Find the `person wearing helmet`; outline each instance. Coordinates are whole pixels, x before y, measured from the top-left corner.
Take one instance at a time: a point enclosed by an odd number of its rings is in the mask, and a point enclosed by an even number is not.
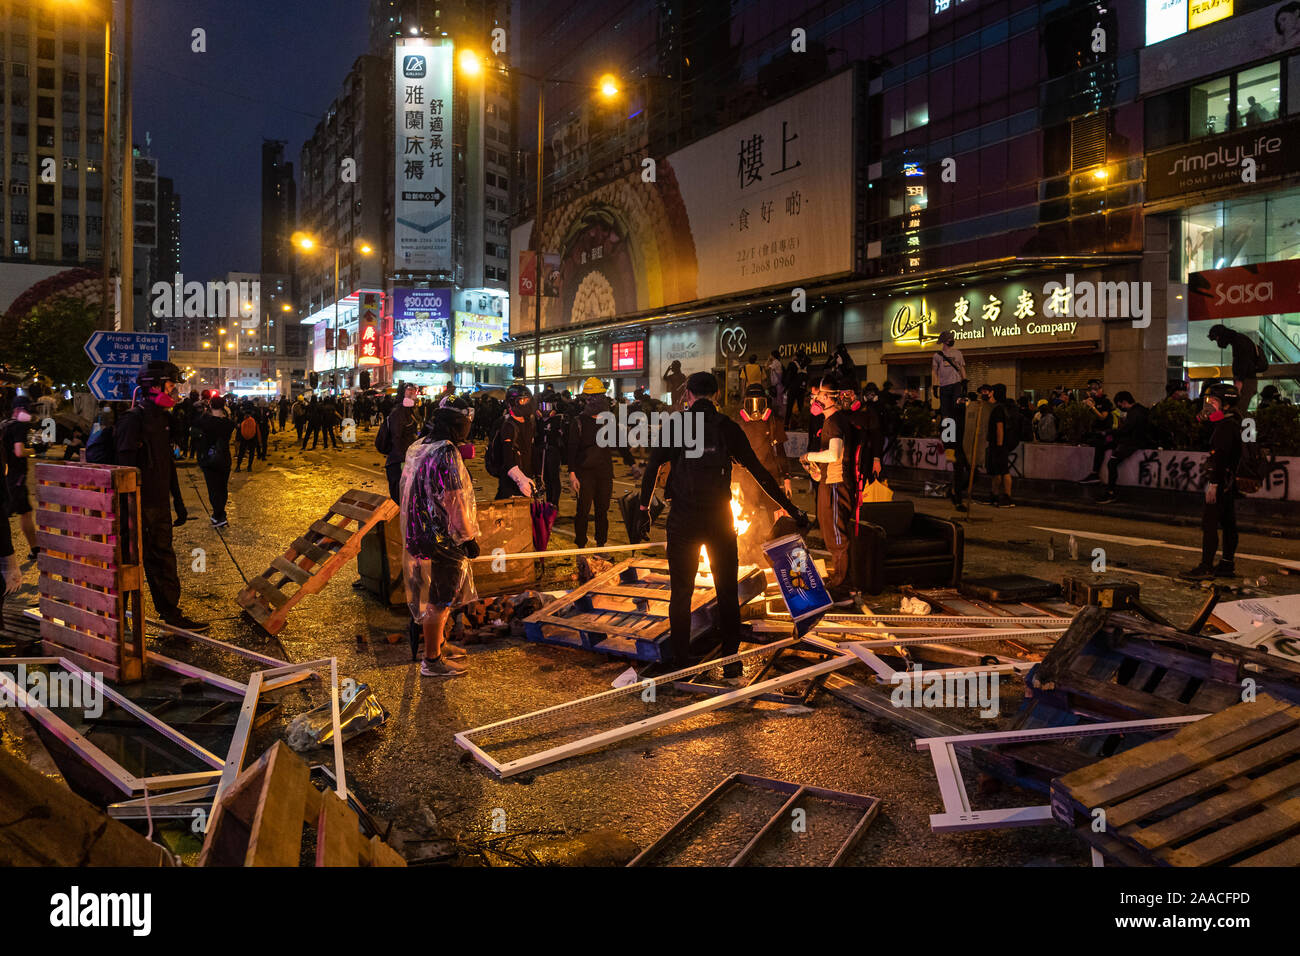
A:
[[[135,467],[140,470],[139,491],[141,522],[141,562],[156,611],[167,624],[189,630],[205,630],[209,625],[183,615],[179,605],[181,590],[173,544],[171,501],[173,489],[178,483],[170,442],[171,410],[176,403],[176,389],[182,377],[178,368],[168,361],[150,361],[137,375],[136,404],[117,421],[115,433],[117,464]]]
[[[569,420],[558,407],[559,396],[548,386],[538,399],[537,430],[534,448],[534,473],[541,478],[547,500],[558,508],[561,491],[561,468],[567,461],[569,433]]]
[[[1236,489],[1235,478],[1242,456],[1242,420],[1239,412],[1240,394],[1235,384],[1215,383],[1205,391],[1203,413],[1213,425],[1209,456],[1205,463],[1206,482],[1202,520],[1202,554],[1199,565],[1181,575],[1184,579],[1199,580],[1235,576],[1235,552],[1238,542],[1235,508]],[[1218,565],[1214,564],[1215,553],[1219,548],[1219,531],[1222,527],[1222,555]]]
[[[533,461],[533,447],[537,420],[531,391],[526,385],[516,384],[507,389],[505,413],[502,418],[499,433],[503,464],[495,500],[505,499],[520,495],[531,498],[536,488]]]
[[[415,415],[415,408],[418,386],[407,382],[401,389],[401,399],[387,416],[386,428],[381,428],[376,437],[376,448],[386,455],[385,470],[390,496],[395,501],[400,500],[401,477],[407,451],[418,436],[419,428]]]
[[[571,490],[578,499],[574,520],[574,543],[579,549],[587,545],[587,526],[593,506],[595,511],[595,545],[602,548],[608,540],[608,516],[613,487],[614,470],[612,460],[614,445],[601,445],[597,436],[608,430],[601,428],[602,416],[612,411],[602,380],[593,377],[587,379],[582,388],[583,409],[570,426],[567,458]],[[626,463],[631,463],[631,456],[625,448],[620,450]]]
[[[782,420],[769,405],[768,394],[762,384],[750,384],[745,390],[743,406],[738,414],[739,424],[758,460],[768,472],[782,482],[786,496],[792,495],[789,465],[783,448],[787,437]],[[757,563],[762,566],[761,545],[771,538],[771,530],[778,516],[777,510],[771,499],[748,472],[742,470],[737,477],[743,508],[753,522],[752,533],[745,536],[744,543],[750,546],[751,554],[742,556],[744,563]]]
[[[26,447],[27,437],[33,421],[32,401],[26,394],[13,398],[11,417],[0,426],[0,439],[3,443],[2,456],[8,504],[5,520],[10,516],[19,516],[21,529],[29,547],[28,562],[37,557],[36,532],[33,510],[28,489],[28,451]]]
[[[423,430],[423,439],[409,445],[401,474],[400,517],[403,542],[403,579],[411,615],[412,655],[422,640],[424,650],[419,673],[426,677],[456,677],[465,674],[465,649],[445,641],[446,621],[452,609],[477,600],[471,561],[479,554],[476,504],[471,480],[458,448],[469,439],[474,413],[466,399],[448,394],[431,412]]]

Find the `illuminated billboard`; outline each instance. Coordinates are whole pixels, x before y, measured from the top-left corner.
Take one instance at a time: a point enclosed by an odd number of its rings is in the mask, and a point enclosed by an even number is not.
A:
[[[393,362],[447,362],[451,357],[451,292],[446,289],[398,289],[393,290],[393,318],[394,322],[393,351]]]
[[[398,40],[395,45],[395,93],[394,268],[400,271],[451,272],[452,116],[452,78],[453,48],[452,41]]]
[[[507,319],[502,316],[484,315],[457,310],[454,314],[455,326],[453,355],[456,362],[462,364],[501,366],[512,366],[514,362],[513,353],[504,352],[484,351],[482,347],[500,342],[507,330]]]

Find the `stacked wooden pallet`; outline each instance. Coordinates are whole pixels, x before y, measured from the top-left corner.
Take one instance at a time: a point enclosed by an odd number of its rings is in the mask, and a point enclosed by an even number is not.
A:
[[[525,619],[525,629],[528,640],[565,646],[644,661],[665,660],[670,630],[668,606],[671,591],[667,560],[637,556],[615,566]],[[691,604],[691,638],[698,637],[716,624],[717,595],[707,578],[698,578]],[[764,578],[760,570],[752,567],[742,571],[738,582],[740,602],[745,603],[764,591]]]
[[[1241,703],[1191,724],[1169,738],[1153,741],[1073,772],[1052,783],[1052,813],[1113,862],[1131,865],[1199,866],[1300,866],[1300,708],[1261,694],[1255,701]]]
[[[319,591],[340,568],[357,555],[366,534],[380,523],[394,517],[398,511],[398,505],[386,496],[353,489],[347,492],[280,556],[274,558],[266,571],[251,580],[237,597],[238,604],[265,630],[273,636],[283,629],[288,613],[302,598]]]
[[[35,517],[37,532],[41,633],[46,655],[67,658],[114,681],[136,681],[143,676],[144,645],[141,589],[139,471],[130,467],[91,464],[74,465],[38,463],[35,468],[37,507]]]

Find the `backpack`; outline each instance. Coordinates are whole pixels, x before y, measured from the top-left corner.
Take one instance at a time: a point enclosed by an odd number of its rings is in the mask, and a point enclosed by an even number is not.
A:
[[[87,463],[104,464],[115,464],[116,452],[114,426],[110,425],[101,428],[92,436],[86,446],[84,453],[84,459]]]
[[[378,452],[386,455],[391,453],[393,445],[391,431],[388,418],[386,416],[382,421],[377,431],[375,439],[375,447]]]
[[[1018,405],[1008,401],[1003,406],[1006,417],[1004,432],[1004,449],[1009,452],[1015,450],[1020,444],[1024,420],[1022,412]]]
[[[1037,440],[1041,442],[1055,442],[1058,437],[1058,425],[1055,413],[1048,409],[1041,414],[1035,430]]]
[[[239,435],[245,440],[252,440],[256,438],[258,434],[258,425],[254,416],[249,414],[242,419],[239,425]]]
[[[1262,346],[1260,343],[1254,343],[1255,357],[1255,373],[1263,373],[1269,368],[1270,363]]]
[[[687,457],[685,448],[679,450],[672,462],[670,480],[675,498],[682,502],[690,502],[692,508],[707,508],[713,503],[730,500],[731,491],[731,475],[730,458],[722,428],[724,416],[716,412],[703,414],[702,447],[700,457]]]
[[[500,479],[504,473],[504,452],[499,423],[489,441],[485,454],[484,463],[485,469],[490,476]]]
[[[1258,441],[1242,442],[1242,450],[1235,476],[1236,488],[1245,494],[1252,494],[1260,490],[1268,476],[1270,465],[1263,452]]]

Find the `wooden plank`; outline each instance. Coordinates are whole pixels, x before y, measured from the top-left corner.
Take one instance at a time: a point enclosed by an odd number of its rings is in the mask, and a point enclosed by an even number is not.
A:
[[[284,605],[289,601],[289,597],[272,585],[264,577],[255,577],[248,581],[249,588],[266,598],[271,605],[278,608]]]
[[[118,519],[112,516],[106,517],[73,511],[53,511],[38,507],[35,511],[35,520],[37,528],[48,529],[52,528],[84,535],[99,536],[111,536],[117,533]]]
[[[90,539],[67,534],[58,534],[51,532],[36,530],[36,544],[43,551],[51,551],[61,555],[86,557],[110,563],[118,559],[118,548],[116,542],[98,542]]]
[[[42,644],[43,650],[51,656],[62,657],[86,671],[102,674],[105,679],[117,681],[123,670],[118,666],[75,651],[49,640],[43,639]]]
[[[1300,866],[1300,835],[1296,835],[1260,853],[1234,864],[1234,866],[1246,866],[1291,867]]]
[[[121,622],[117,618],[96,613],[86,609],[76,607],[42,596],[39,601],[39,609],[45,619],[56,618],[67,624],[102,636],[106,639],[117,643],[121,635]]]
[[[40,551],[37,558],[38,571],[48,575],[57,575],[78,584],[87,584],[110,589],[124,589],[119,580],[119,570],[101,563],[95,563],[56,557],[46,552]]]
[[[368,506],[373,510],[380,508],[391,503],[395,509],[397,504],[386,496],[358,489],[350,489],[339,500],[353,500]]]
[[[90,486],[94,488],[114,489],[113,468],[125,466],[96,465],[92,464],[71,465],[37,462],[35,466],[35,477],[38,482],[48,482],[53,484]]]
[[[111,592],[92,589],[41,574],[38,578],[39,591],[42,596],[51,597],[68,603],[111,614],[117,612],[120,595]]]
[[[323,520],[317,520],[310,525],[310,530],[318,534],[329,538],[341,544],[346,544],[355,533]]]
[[[330,507],[330,512],[335,514],[357,520],[363,524],[370,522],[375,516],[375,509],[371,507],[358,506],[347,503],[344,499],[340,500]]]
[[[330,790],[320,796],[320,809],[316,824],[316,867],[336,866],[343,867],[354,867],[358,865],[361,851],[361,839],[356,816],[342,799]]]
[[[1164,858],[1173,866],[1212,866],[1267,841],[1284,835],[1300,826],[1300,797],[1296,797],[1276,806],[1270,807],[1244,820],[1232,824],[1178,849],[1168,852]]]
[[[297,565],[289,562],[282,557],[277,557],[272,560],[271,567],[285,575],[295,582],[301,584],[307,581],[312,577],[312,573]]]
[[[273,748],[271,760],[267,763],[260,797],[251,826],[246,865],[292,867],[299,866],[308,790],[311,786],[307,766],[280,741]]]
[[[84,489],[52,484],[37,484],[35,489],[38,505],[62,505],[80,508],[111,515],[116,513],[117,494],[111,491]]]
[[[324,549],[313,543],[304,537],[300,537],[291,544],[289,551],[284,556],[287,561],[296,556],[302,556],[307,557],[318,563],[322,563],[332,557],[332,552]],[[291,554],[296,551],[296,555]]]
[[[121,644],[117,641],[76,630],[54,622],[47,617],[41,621],[41,633],[43,642],[47,645],[76,651],[87,656],[95,662],[95,670],[101,670],[105,663],[116,667],[121,664]]]

